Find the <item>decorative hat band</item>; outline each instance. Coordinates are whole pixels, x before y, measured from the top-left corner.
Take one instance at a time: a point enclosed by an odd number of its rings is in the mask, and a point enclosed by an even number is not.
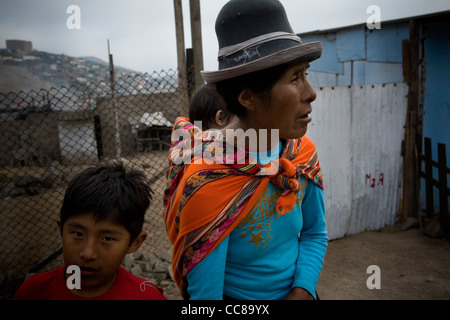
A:
[[[262,35],[237,44],[221,48],[218,53],[218,60],[220,60],[236,53],[254,46],[255,45],[275,40],[286,39],[297,41],[300,44],[302,44],[301,39],[296,34],[284,32],[275,32],[263,35]]]

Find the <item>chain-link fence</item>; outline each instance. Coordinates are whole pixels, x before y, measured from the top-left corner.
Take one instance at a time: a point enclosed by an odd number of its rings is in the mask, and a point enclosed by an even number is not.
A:
[[[0,220],[2,226],[0,230],[0,274],[4,275],[11,270],[30,271],[39,271],[50,261],[61,255],[61,239],[56,222],[67,183],[82,170],[103,161],[122,160],[126,165],[136,167],[144,171],[149,179],[154,192],[152,204],[146,214],[144,229],[149,235],[140,250],[147,253],[171,248],[162,219],[162,196],[165,185],[165,172],[168,166],[167,158],[172,126],[177,116],[186,115],[188,100],[188,90],[179,87],[175,70],[158,73],[132,76],[117,79],[112,83],[93,83],[86,85],[39,91],[0,94]]]

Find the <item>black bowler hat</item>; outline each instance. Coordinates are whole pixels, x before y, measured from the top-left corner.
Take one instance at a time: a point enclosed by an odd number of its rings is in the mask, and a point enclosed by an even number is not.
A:
[[[320,57],[322,52],[322,42],[314,42],[302,44],[301,40],[293,31],[288,20],[284,7],[278,0],[230,0],[221,10],[217,18],[215,27],[219,45],[219,52],[218,56],[219,66],[219,71],[202,71],[202,76],[207,83],[214,83],[296,60],[304,60],[311,61]]]

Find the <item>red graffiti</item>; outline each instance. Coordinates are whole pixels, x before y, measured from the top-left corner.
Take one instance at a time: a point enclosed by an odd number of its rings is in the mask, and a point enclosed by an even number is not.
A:
[[[366,178],[365,182],[366,186],[368,186],[372,188],[374,188],[377,186],[383,186],[384,184],[384,173],[380,173],[378,177],[378,180],[375,176],[373,179],[371,174],[366,174],[365,177]]]

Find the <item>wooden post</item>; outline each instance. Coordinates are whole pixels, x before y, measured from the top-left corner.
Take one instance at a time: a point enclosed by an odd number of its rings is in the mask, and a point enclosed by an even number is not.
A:
[[[180,95],[182,102],[181,113],[185,116],[189,115],[188,110],[189,101],[188,94],[187,77],[186,64],[185,49],[184,32],[183,19],[182,4],[181,0],[174,0],[175,22],[176,26],[176,30],[178,66],[178,84]]]
[[[117,161],[121,161],[121,140],[118,110],[116,98],[115,93],[115,78],[114,69],[113,56],[110,52],[109,39],[107,41],[108,49],[109,63],[110,75],[110,79],[112,99],[114,113],[115,133],[115,143],[116,159]]]
[[[409,87],[407,113],[405,131],[405,152],[403,162],[403,187],[402,210],[402,218],[404,222],[409,217],[417,217],[419,207],[418,188],[419,184],[418,165],[418,152],[417,148],[418,132],[419,74],[419,25],[417,21],[413,19],[409,24],[410,31],[409,48],[409,59],[406,63],[409,67],[407,78]]]
[[[433,170],[432,147],[430,138],[425,138],[424,144],[425,150],[424,158],[425,164],[425,173],[426,195],[426,210],[427,218],[431,220],[433,218],[434,212],[433,186]]]
[[[194,71],[195,87],[197,88],[203,84],[204,82],[200,72],[203,70],[203,55],[202,42],[201,23],[201,19],[200,0],[190,0],[190,9],[191,29],[192,45],[194,57]]]
[[[446,235],[448,231],[448,197],[449,195],[447,185],[447,177],[446,154],[446,145],[438,142],[438,157],[439,179],[439,200],[440,210],[439,219],[442,229]]]
[[[186,63],[187,75],[188,91],[189,97],[190,99],[192,95],[196,88],[194,74],[194,66],[193,49],[191,48],[187,48],[186,51]]]

